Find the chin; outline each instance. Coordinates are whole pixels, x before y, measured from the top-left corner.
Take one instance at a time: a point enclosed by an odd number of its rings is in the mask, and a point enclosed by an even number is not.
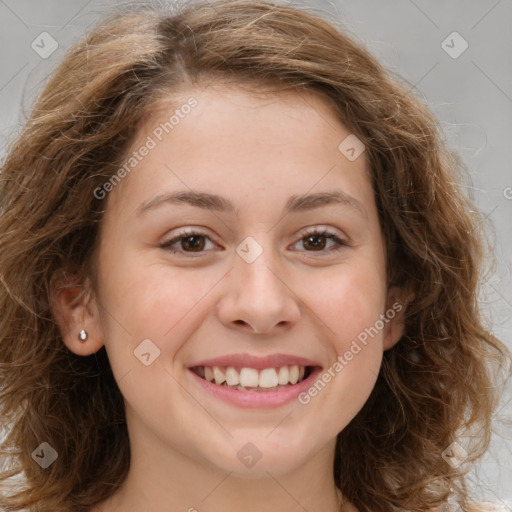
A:
[[[291,473],[304,466],[306,462],[312,458],[317,450],[321,452],[321,447],[316,447],[311,442],[298,439],[291,439],[283,431],[281,436],[273,434],[269,435],[270,430],[266,429],[253,436],[249,435],[245,431],[243,436],[235,436],[225,448],[217,444],[218,449],[206,456],[210,463],[215,466],[223,472],[229,472],[242,479],[251,479],[268,478],[269,474],[276,476]]]

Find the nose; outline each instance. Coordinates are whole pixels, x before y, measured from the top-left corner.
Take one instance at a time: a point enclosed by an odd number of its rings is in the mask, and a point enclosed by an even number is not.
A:
[[[239,256],[235,255],[233,268],[228,273],[223,295],[218,305],[218,314],[221,321],[226,326],[240,328],[257,334],[270,333],[288,329],[298,322],[300,315],[300,307],[299,300],[292,288],[292,284],[280,268],[270,250],[266,250],[254,261],[249,263]]]

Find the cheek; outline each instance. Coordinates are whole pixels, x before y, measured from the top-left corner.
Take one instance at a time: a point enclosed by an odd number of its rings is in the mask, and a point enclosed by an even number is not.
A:
[[[167,400],[169,396],[179,396],[184,392],[169,372],[174,368],[173,362],[182,347],[194,332],[211,305],[204,298],[216,282],[197,272],[172,271],[158,264],[146,265],[142,262],[123,266],[123,261],[119,261],[106,280],[102,295],[105,307],[101,315],[101,327],[105,337],[105,345],[112,370],[126,401],[148,418],[157,410],[168,411],[172,410]]]
[[[197,270],[173,269],[159,263],[148,264],[144,261],[131,261],[120,259],[112,266],[99,277],[103,279],[104,286],[100,295],[103,307],[101,331],[105,334],[107,348],[116,356],[123,354],[133,357],[133,350],[145,339],[151,339],[161,351],[171,355],[179,349],[178,340],[186,339],[186,330],[195,328],[191,319],[202,315],[207,300],[203,300],[207,294],[214,286],[217,280]]]
[[[334,413],[332,417],[332,425],[334,430],[343,428],[360,410],[368,398],[375,384],[381,366],[383,351],[383,323],[380,319],[385,307],[385,280],[375,265],[348,266],[340,270],[325,284],[323,297],[318,309],[322,319],[328,327],[326,331],[332,351],[332,363],[323,373],[321,378],[329,390],[325,397]],[[319,400],[317,413],[321,414],[321,400]],[[321,295],[317,293],[316,298],[320,300]]]
[[[370,265],[348,265],[343,268],[339,267],[331,274],[316,280],[313,292],[310,296],[309,305],[323,324],[326,332],[338,354],[345,352],[350,346],[351,342],[359,337],[364,339],[364,333],[377,322],[385,306],[385,282],[380,274]]]
[[[323,381],[330,390],[328,393],[333,404],[339,404],[343,407],[334,406],[341,416],[334,415],[336,426],[345,425],[360,409],[366,401],[374,386],[381,366],[383,350],[383,323],[380,319],[385,307],[385,281],[375,266],[361,264],[360,266],[352,265],[337,269],[335,273],[327,278],[318,282],[313,295],[311,307],[322,321],[329,351],[331,355],[331,364],[323,373]]]

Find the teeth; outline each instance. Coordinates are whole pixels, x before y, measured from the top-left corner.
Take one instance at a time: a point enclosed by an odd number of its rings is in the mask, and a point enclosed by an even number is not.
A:
[[[215,383],[219,385],[225,382],[226,378],[224,374],[217,365],[213,367],[213,372]]]
[[[237,389],[256,388],[270,389],[280,386],[293,385],[300,381],[304,378],[306,368],[302,366],[294,365],[277,368],[267,368],[260,370],[252,368],[244,367],[240,369],[240,373],[233,367],[222,368],[218,366],[208,367],[197,367],[197,374],[210,382],[214,382],[218,385],[226,385]]]
[[[233,368],[229,366],[226,370],[226,381],[227,385],[232,386],[236,386],[240,384],[239,375],[237,371]]]
[[[251,368],[242,368],[240,372],[240,385],[246,387],[258,387],[259,380],[258,377],[258,370]]]
[[[214,373],[211,367],[204,367],[204,378],[209,381],[211,382],[216,379],[214,379]]]
[[[259,387],[265,388],[269,388],[274,387],[278,384],[278,376],[276,370],[272,368],[262,370],[259,376]]]
[[[299,369],[297,365],[293,365],[295,366],[291,366],[289,372],[289,379],[291,384],[295,384],[298,382],[299,376]]]
[[[280,368],[278,377],[278,381],[279,385],[284,385],[288,384],[289,380],[289,371],[287,366],[284,366]]]

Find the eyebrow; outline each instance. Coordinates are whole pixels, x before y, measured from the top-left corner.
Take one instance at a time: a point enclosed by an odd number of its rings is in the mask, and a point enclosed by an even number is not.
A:
[[[137,210],[137,217],[164,204],[186,204],[209,211],[223,213],[239,213],[233,203],[227,199],[219,195],[202,192],[188,191],[182,191],[180,192],[160,194],[155,197],[143,203]],[[340,204],[349,207],[368,221],[368,214],[360,202],[353,197],[340,190],[336,190],[331,192],[321,192],[304,195],[294,195],[289,198],[284,208],[284,214],[299,212],[303,212],[334,204]]]

